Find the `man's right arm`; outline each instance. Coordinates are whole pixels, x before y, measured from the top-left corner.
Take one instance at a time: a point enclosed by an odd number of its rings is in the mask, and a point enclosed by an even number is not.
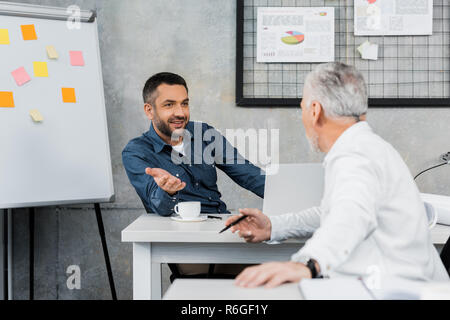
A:
[[[276,242],[283,241],[290,238],[303,238],[311,236],[320,225],[320,220],[321,212],[320,207],[313,207],[302,211],[294,213],[288,213],[277,216],[268,216],[271,222],[272,228],[270,242]]]
[[[265,241],[271,244],[280,242],[290,238],[303,238],[311,235],[320,225],[320,221],[321,211],[319,207],[315,207],[301,211],[297,213],[289,213],[278,216],[267,216],[257,209],[240,209],[240,215],[231,217],[224,223],[227,226],[236,221],[242,215],[249,217],[231,228],[232,233],[238,231],[240,237],[244,238],[246,242],[258,242]]]
[[[152,164],[131,152],[124,150],[122,153],[122,159],[128,178],[138,194],[149,210],[162,216],[168,216],[172,214],[174,206],[178,201],[178,193],[171,196],[165,191],[158,186],[154,178],[150,175],[146,174],[146,168]]]

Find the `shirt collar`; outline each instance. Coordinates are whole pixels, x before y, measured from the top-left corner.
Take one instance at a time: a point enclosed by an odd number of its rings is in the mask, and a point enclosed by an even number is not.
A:
[[[330,157],[341,149],[341,146],[345,146],[347,143],[351,143],[351,142],[355,136],[365,132],[373,131],[369,125],[366,121],[359,121],[345,130],[338,138],[333,145],[325,157],[323,162],[325,166],[327,162]]]
[[[156,153],[160,153],[164,148],[166,146],[172,147],[171,146],[164,142],[159,135],[158,135],[153,126],[152,122],[150,125],[149,131],[144,134],[147,138],[148,138],[153,142],[154,148]],[[194,139],[193,128],[193,122],[191,121],[190,120],[186,126],[186,130],[188,130],[191,134],[191,140]]]

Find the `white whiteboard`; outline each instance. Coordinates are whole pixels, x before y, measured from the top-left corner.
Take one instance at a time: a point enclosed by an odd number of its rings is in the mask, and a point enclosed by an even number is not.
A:
[[[0,45],[0,91],[13,91],[15,108],[0,108],[0,208],[29,207],[62,204],[89,203],[111,201],[114,197],[114,193],[103,86],[96,20],[92,22],[81,22],[81,29],[68,30],[65,20],[57,20],[25,17],[5,16],[0,14],[0,29],[9,29],[10,45]],[[10,73],[23,65],[32,80],[22,86],[18,86]],[[34,77],[33,61],[47,61],[49,78]],[[34,24],[38,40],[23,41],[20,25]],[[69,51],[83,51],[85,67],[75,67],[70,65]],[[75,88],[77,103],[63,103],[61,89],[64,87]],[[38,109],[44,118],[43,123],[34,123],[29,114],[30,109]],[[56,60],[48,59],[46,49],[47,45],[54,45],[60,57]]]

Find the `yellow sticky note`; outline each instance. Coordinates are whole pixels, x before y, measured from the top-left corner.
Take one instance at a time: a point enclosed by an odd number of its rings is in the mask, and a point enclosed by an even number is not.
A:
[[[0,90],[0,107],[15,107],[14,102],[13,96],[13,92],[1,92]]]
[[[35,77],[48,77],[48,72],[47,63],[45,62],[33,62],[34,69],[34,73]]]
[[[75,90],[74,88],[62,88],[62,92],[63,102],[66,103],[76,103],[76,99]]]
[[[0,45],[6,45],[10,44],[9,34],[8,29],[0,29]]]
[[[34,109],[32,110],[30,110],[29,113],[32,118],[34,122],[42,122],[44,120],[43,117],[39,111],[40,110]]]
[[[46,46],[46,48],[47,54],[49,59],[57,59],[59,57],[57,52],[55,48],[53,47],[55,46]]]
[[[34,25],[21,25],[21,28],[24,41],[25,40],[37,40],[37,36]]]

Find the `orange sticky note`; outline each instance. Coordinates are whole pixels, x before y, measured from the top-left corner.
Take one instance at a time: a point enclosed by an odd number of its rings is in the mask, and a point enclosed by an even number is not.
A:
[[[15,107],[14,102],[13,96],[13,92],[1,92],[0,90],[0,107]]]
[[[24,41],[25,40],[37,40],[37,36],[34,25],[21,25],[21,28]]]
[[[74,88],[62,88],[62,92],[63,102],[66,103],[76,103],[76,99],[75,90]]]
[[[35,77],[48,77],[48,72],[47,63],[45,62],[33,62],[34,72]]]

